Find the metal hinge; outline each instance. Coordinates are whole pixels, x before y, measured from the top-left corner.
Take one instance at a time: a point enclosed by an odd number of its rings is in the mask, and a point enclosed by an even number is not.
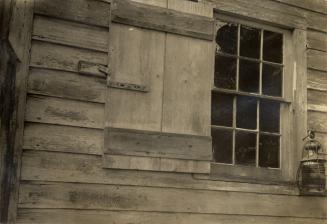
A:
[[[109,80],[111,79],[111,73],[110,68],[104,65],[90,62],[83,61],[79,61],[78,65],[78,69],[79,73],[87,75],[97,76],[100,77],[107,78],[107,83],[108,87],[122,89],[136,91],[145,92],[149,92],[149,87],[145,85],[141,85],[129,83],[125,83],[113,81]]]

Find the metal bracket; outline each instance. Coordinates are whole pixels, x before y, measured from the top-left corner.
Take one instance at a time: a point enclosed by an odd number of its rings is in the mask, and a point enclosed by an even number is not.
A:
[[[83,61],[79,61],[78,66],[78,72],[82,74],[89,75],[97,76],[100,77],[107,78],[107,83],[108,87],[122,89],[136,91],[145,92],[149,92],[149,87],[145,85],[141,85],[129,83],[125,83],[113,81],[109,80],[111,79],[111,73],[110,68],[104,65]]]

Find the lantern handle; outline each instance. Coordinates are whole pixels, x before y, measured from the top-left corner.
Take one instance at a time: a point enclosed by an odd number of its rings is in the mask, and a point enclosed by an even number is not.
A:
[[[301,140],[303,141],[307,139],[307,138],[311,139],[311,140],[315,138],[315,131],[313,130],[308,130],[307,133],[308,133],[307,136],[306,136]]]

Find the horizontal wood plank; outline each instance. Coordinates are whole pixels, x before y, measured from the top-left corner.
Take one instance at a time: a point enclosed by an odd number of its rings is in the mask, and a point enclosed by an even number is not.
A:
[[[159,7],[142,4],[126,0],[117,0],[119,1],[114,1],[112,9],[112,21],[115,22],[139,27],[183,35],[208,40],[212,40],[214,36],[213,33],[213,20],[207,17],[189,14]]]
[[[308,48],[317,50],[327,52],[327,34],[325,33],[320,32],[316,31],[309,30],[307,34],[308,39],[307,44],[308,44]]]
[[[102,130],[74,127],[63,126],[57,125],[53,125],[38,123],[32,123],[26,122],[25,126],[23,144],[24,149],[34,150],[51,151],[64,152],[75,153],[92,154],[101,155],[103,152],[104,139]],[[60,169],[59,164],[57,168],[53,167],[51,168],[54,170]],[[63,160],[66,157],[62,157]]]
[[[327,107],[327,91],[313,90],[315,89],[309,89],[307,93],[308,93],[308,104],[321,105],[321,106],[326,105]]]
[[[281,224],[279,223],[288,224],[322,224],[325,222],[323,219],[307,218],[283,217],[250,216],[243,215],[203,214],[179,213],[142,212],[124,211],[96,211],[82,210],[34,209],[19,209],[18,214],[18,224],[60,224],[64,223],[75,224],[87,224],[91,223],[104,224],[117,224],[115,223],[124,224],[153,224],[155,219],[155,224],[214,224],[220,223],[227,224],[251,224],[255,223],[260,224]]]
[[[72,46],[90,49],[101,51],[108,52],[108,36],[109,28],[102,28],[94,26],[86,25],[48,17],[40,16],[35,16],[34,21],[33,32],[32,37],[33,39],[46,41],[56,43]]]
[[[326,91],[327,91],[327,72],[318,71],[310,69],[308,69],[308,88],[317,90]]]
[[[100,141],[91,134],[88,139],[81,141],[77,139],[79,135],[81,139],[86,138],[87,131],[83,135],[82,131],[74,130],[77,134],[70,142],[66,143],[67,138],[61,137],[59,133],[62,129],[50,129],[36,127],[38,132],[30,134],[32,126],[28,130],[28,136],[38,134],[42,136],[46,136],[46,134],[41,135],[42,131],[48,131],[50,140],[34,137],[35,141],[29,139],[25,140],[25,147],[44,151],[25,151],[23,157],[22,180],[70,182],[85,183],[112,184],[116,185],[151,186],[171,188],[192,189],[204,189],[208,190],[248,192],[272,194],[280,194],[294,195],[298,194],[294,186],[280,185],[253,184],[249,183],[216,181],[210,180],[208,175],[195,175],[184,173],[153,172],[149,171],[123,170],[117,170],[103,169],[102,156],[63,153],[57,152],[49,152],[43,150],[53,150],[65,152],[84,153],[96,154],[101,151]],[[55,133],[58,138],[50,138]],[[100,132],[97,136],[101,136]]]
[[[273,195],[233,192],[177,189],[167,188],[141,187],[128,186],[83,184],[40,182],[31,182],[27,183],[21,183],[20,188],[19,208],[39,208],[86,209],[146,211],[202,213],[211,214],[228,214],[249,215],[284,216],[316,218],[327,218],[327,198],[323,197],[305,197],[278,195]]]
[[[105,128],[105,153],[117,155],[126,155],[145,156],[167,158],[203,160],[211,161],[212,157],[212,153],[211,138],[206,136],[185,135],[179,134],[158,132],[146,131],[141,131],[129,129],[109,128]]]
[[[104,154],[103,166],[106,168],[115,169],[139,170],[170,172],[192,173],[196,173],[205,174],[210,173],[210,162],[208,161],[188,160],[180,159],[162,158],[134,156],[124,156],[116,155]]]
[[[27,97],[26,116],[26,121],[36,122],[40,123],[57,124],[65,125],[70,126],[85,127],[102,129],[104,126],[104,104],[82,102],[78,101],[49,97],[43,96],[31,95]]]
[[[275,1],[283,3],[290,5],[292,5],[295,7],[299,7],[304,9],[313,11],[318,12],[325,14],[327,14],[327,4],[325,0],[306,0],[302,1],[296,0],[275,0]]]
[[[180,11],[186,13],[193,14],[201,16],[203,16],[211,18],[213,17],[213,8],[212,4],[208,4],[204,2],[198,1],[181,0],[179,1],[171,0],[167,0],[167,5],[169,9],[174,9],[172,10]]]
[[[308,25],[307,24],[304,13],[303,11],[294,9],[294,7],[290,6],[285,6],[281,7],[281,4],[268,0],[254,0],[250,1],[242,0],[232,0],[234,1],[226,0],[205,0],[203,1],[209,4],[213,4],[217,15],[222,14],[230,14],[237,15],[251,19],[255,19],[270,24],[277,26],[283,27],[304,28]]]
[[[316,133],[316,140],[318,140],[322,145],[322,149],[324,153],[327,153],[327,133]]]
[[[109,23],[110,4],[101,1],[91,0],[78,0],[80,1],[72,0],[55,0],[49,1],[46,0],[42,1],[35,1],[35,7],[34,12],[38,14],[50,16],[63,19],[79,22],[91,25],[94,25],[108,27]]]
[[[102,78],[82,75],[70,72],[52,70],[35,68],[31,68],[28,80],[28,93],[52,96],[70,99],[74,99],[84,101],[103,103],[105,102],[106,88],[106,80]]]
[[[62,70],[67,71],[78,72],[78,61],[86,61],[100,64],[107,65],[108,59],[108,54],[103,52],[89,50],[71,47],[38,41],[33,41],[32,43],[31,56],[31,60],[30,65],[34,67]]]
[[[327,52],[325,52],[314,50],[309,50],[307,51],[308,63],[308,68],[309,68],[321,71],[327,71]]]
[[[308,128],[312,129],[319,132],[323,132],[327,133],[327,113],[324,112],[310,111],[308,113]]]

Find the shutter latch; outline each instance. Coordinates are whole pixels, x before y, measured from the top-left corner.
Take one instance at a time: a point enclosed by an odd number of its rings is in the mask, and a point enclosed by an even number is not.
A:
[[[104,65],[90,62],[83,61],[79,61],[78,66],[78,72],[81,74],[96,76],[100,77],[107,78],[107,83],[108,87],[128,90],[145,92],[149,92],[149,87],[145,85],[141,85],[129,83],[125,83],[121,82],[111,81],[111,73],[110,68]]]

